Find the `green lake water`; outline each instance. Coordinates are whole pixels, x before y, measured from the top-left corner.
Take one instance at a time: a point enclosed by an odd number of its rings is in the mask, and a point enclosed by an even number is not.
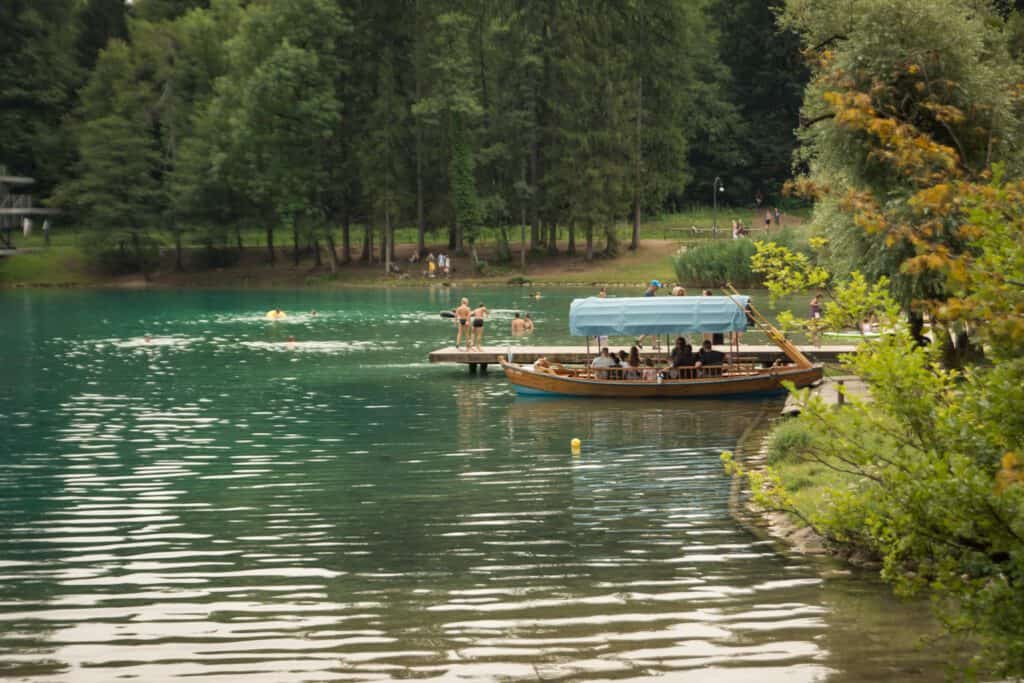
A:
[[[567,343],[567,305],[585,289],[547,289],[539,301],[520,289],[317,291],[0,291],[0,677],[37,681],[109,682],[116,679],[230,681],[433,680],[926,681],[942,676],[941,656],[917,644],[929,621],[922,606],[901,604],[872,578],[789,554],[755,536],[729,514],[730,486],[718,459],[751,425],[778,412],[781,399],[701,401],[619,401],[517,398],[499,372],[473,378],[461,367],[428,365],[428,351],[452,343],[455,328],[437,315],[464,295],[495,310],[484,345],[523,343],[508,336],[512,309],[530,310],[538,325],[529,343]],[[277,305],[290,314],[286,321],[266,322],[262,314]],[[580,458],[569,454],[573,436],[584,442]]]

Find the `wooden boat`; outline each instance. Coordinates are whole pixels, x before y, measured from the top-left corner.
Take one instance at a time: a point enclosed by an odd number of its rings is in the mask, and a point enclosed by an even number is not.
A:
[[[705,370],[716,370],[715,374],[674,379],[651,380],[637,379],[599,378],[589,369],[557,369],[553,372],[538,371],[529,365],[518,365],[502,359],[501,364],[507,377],[518,393],[526,395],[549,395],[636,398],[653,398],[716,397],[778,393],[785,391],[784,382],[790,382],[799,387],[810,385],[822,379],[822,366],[803,368],[792,366],[759,369],[746,367],[742,368],[729,364]]]
[[[502,360],[501,364],[506,376],[518,393],[527,395],[644,398],[726,397],[776,393],[784,391],[786,382],[801,388],[820,381],[823,375],[823,366],[814,364],[753,308],[748,298],[737,295],[725,297],[659,297],[575,300],[570,310],[570,332],[596,336],[702,332],[742,332],[751,320],[767,333],[789,360],[787,364],[759,369],[754,361],[729,354],[721,365],[675,368],[670,371],[632,368],[545,367]]]

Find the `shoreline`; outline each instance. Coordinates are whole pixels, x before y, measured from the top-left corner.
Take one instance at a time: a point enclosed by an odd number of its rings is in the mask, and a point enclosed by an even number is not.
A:
[[[524,283],[512,283],[496,280],[470,280],[438,282],[342,282],[320,283],[275,283],[271,282],[251,283],[229,282],[194,284],[155,282],[32,282],[0,283],[0,291],[32,289],[125,290],[302,290],[328,290],[386,288],[395,289],[438,288],[480,288],[484,287],[503,288],[540,288],[551,287],[582,288],[605,287],[616,289],[642,289],[645,282],[610,282],[606,281],[582,282],[572,282],[528,280]]]
[[[731,482],[729,506],[734,518],[760,539],[768,538],[787,550],[804,556],[842,559],[841,555],[827,546],[826,540],[808,526],[800,523],[786,512],[766,510],[752,502],[746,486],[746,478],[733,476]],[[763,471],[767,455],[767,444],[774,429],[774,424],[767,414],[762,414],[758,421],[751,425],[738,441],[735,451],[736,458],[752,471]]]
[[[731,481],[729,508],[733,517],[759,539],[772,541],[780,551],[794,553],[811,560],[828,560],[840,563],[847,569],[868,570],[878,570],[882,565],[877,559],[867,556],[863,551],[851,546],[838,545],[828,540],[787,512],[763,509],[752,501],[748,490],[746,477],[733,476]],[[767,446],[777,423],[764,414],[738,440],[734,455],[751,471],[764,471],[767,458]],[[785,416],[784,420],[793,419]]]

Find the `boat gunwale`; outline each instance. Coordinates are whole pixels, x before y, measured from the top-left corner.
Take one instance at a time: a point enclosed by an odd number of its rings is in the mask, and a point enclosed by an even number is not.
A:
[[[558,379],[570,383],[585,385],[626,387],[649,386],[678,386],[712,384],[731,384],[748,381],[754,378],[769,378],[785,380],[787,375],[801,375],[813,370],[824,368],[820,363],[807,368],[791,367],[782,368],[767,368],[739,375],[720,375],[696,378],[651,380],[635,379],[629,380],[586,378],[563,375],[547,372],[540,372],[529,366],[520,365],[500,358],[501,367],[506,370],[511,369],[537,377]]]

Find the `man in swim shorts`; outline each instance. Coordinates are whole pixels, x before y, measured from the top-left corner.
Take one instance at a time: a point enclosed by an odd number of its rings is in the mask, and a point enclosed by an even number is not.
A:
[[[484,327],[484,321],[488,313],[486,306],[480,303],[477,308],[472,311],[472,325],[473,331],[475,338],[474,340],[477,351],[482,351],[481,342],[482,342]]]
[[[455,309],[455,322],[457,329],[456,348],[458,348],[464,333],[466,337],[467,351],[471,348],[472,333],[467,325],[471,314],[471,310],[468,303],[468,299],[462,298],[459,307]]]

